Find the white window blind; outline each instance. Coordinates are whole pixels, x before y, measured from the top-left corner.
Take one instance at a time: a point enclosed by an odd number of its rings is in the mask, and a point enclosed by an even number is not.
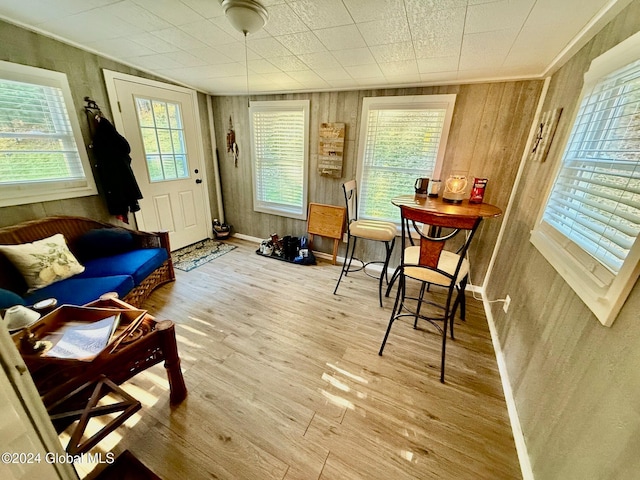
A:
[[[382,97],[365,98],[363,102],[363,122],[359,155],[360,169],[359,217],[399,222],[399,210],[389,202],[393,197],[413,192],[416,178],[423,177],[438,178],[443,157],[455,99],[455,95],[437,95],[433,96],[393,97]]]
[[[618,273],[640,230],[640,60],[603,79],[581,103],[565,153],[562,166],[551,193],[543,219],[562,233],[595,258],[614,274]]]
[[[88,161],[85,152],[83,157],[77,146],[76,135],[80,136],[77,120],[69,115],[67,107],[70,97],[64,74],[0,62],[0,190],[3,194],[0,206],[71,197],[96,193],[95,186],[92,179],[87,179]]]
[[[640,34],[636,34],[594,60],[585,76],[584,86],[552,187],[531,236],[531,241],[591,310],[603,325],[610,326],[617,316],[640,273],[640,243],[637,239],[640,232]]]
[[[308,127],[308,101],[274,101],[272,102],[251,102],[250,112],[252,133],[254,192],[254,210],[262,212],[287,216],[306,220],[307,188]]]

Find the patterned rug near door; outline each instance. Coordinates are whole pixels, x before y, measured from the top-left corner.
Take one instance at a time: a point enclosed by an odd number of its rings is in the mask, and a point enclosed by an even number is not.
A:
[[[174,267],[180,270],[187,272],[223,255],[237,247],[210,239],[206,239],[172,252]]]

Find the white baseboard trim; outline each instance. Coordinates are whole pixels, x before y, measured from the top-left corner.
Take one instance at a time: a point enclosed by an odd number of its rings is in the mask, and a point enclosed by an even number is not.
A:
[[[524,436],[521,427],[514,398],[502,349],[499,341],[497,332],[492,313],[490,309],[490,303],[485,299],[483,294],[483,304],[498,366],[509,417],[515,444],[523,478],[523,480],[534,480],[534,477]]]

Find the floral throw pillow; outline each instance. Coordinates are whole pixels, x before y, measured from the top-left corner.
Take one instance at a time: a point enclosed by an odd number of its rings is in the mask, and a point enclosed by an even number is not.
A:
[[[7,257],[23,276],[31,292],[35,290],[80,273],[85,269],[70,251],[62,234],[57,234],[50,237],[30,243],[15,245],[0,245],[0,251]]]

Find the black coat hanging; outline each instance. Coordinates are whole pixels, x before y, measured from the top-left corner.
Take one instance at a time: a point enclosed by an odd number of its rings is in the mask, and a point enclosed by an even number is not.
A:
[[[93,152],[96,162],[96,167],[98,179],[105,196],[108,209],[111,214],[127,218],[128,212],[135,212],[140,210],[138,200],[143,198],[131,167],[130,146],[128,142],[105,117],[99,117],[93,137]]]

